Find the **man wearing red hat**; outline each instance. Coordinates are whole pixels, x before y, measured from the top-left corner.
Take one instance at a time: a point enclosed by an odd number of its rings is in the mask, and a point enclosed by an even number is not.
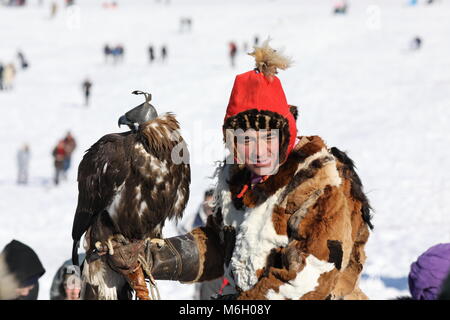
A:
[[[371,209],[351,159],[336,148],[329,149],[319,136],[297,137],[296,118],[298,109],[288,104],[280,81],[276,75],[278,69],[287,69],[290,60],[273,49],[266,42],[252,53],[256,61],[256,68],[236,77],[223,124],[224,139],[231,154],[218,170],[218,184],[215,191],[215,210],[204,227],[199,227],[184,235],[170,238],[157,242],[149,242],[141,248],[141,255],[146,257],[145,261],[137,258],[136,247],[119,246],[110,258],[111,264],[125,272],[143,263],[155,279],[176,280],[183,282],[197,282],[215,279],[224,275],[229,282],[218,298],[229,299],[367,299],[357,285],[365,260],[364,247],[369,235]]]

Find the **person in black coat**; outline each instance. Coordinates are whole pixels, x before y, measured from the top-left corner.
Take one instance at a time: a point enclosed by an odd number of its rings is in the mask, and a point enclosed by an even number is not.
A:
[[[18,300],[37,300],[39,289],[39,278],[46,272],[37,254],[28,246],[16,240],[12,240],[8,245],[6,245],[2,253],[4,255],[6,263],[10,271],[15,277],[19,285],[18,293],[19,295]]]

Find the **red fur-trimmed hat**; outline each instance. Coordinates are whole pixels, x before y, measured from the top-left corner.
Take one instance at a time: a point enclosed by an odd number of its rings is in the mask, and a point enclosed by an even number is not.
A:
[[[297,108],[288,104],[280,81],[276,74],[278,69],[287,69],[291,63],[290,59],[273,49],[268,44],[269,40],[266,40],[261,47],[255,47],[254,52],[249,54],[255,57],[256,65],[255,69],[236,76],[226,112],[223,128],[225,139],[226,133],[226,129],[243,129],[244,131],[251,128],[256,130],[265,129],[279,129],[280,139],[280,162],[284,162],[292,150],[294,146],[297,134],[296,120],[297,112]]]

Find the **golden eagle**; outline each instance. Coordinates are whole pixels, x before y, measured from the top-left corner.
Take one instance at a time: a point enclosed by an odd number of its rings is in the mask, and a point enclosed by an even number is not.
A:
[[[81,238],[85,233],[84,245],[86,252],[86,259],[83,265],[83,280],[82,297],[86,299],[130,299],[132,288],[140,299],[146,299],[148,293],[142,268],[127,276],[114,271],[108,263],[108,255],[113,254],[113,241],[127,242],[162,237],[161,231],[167,218],[181,218],[189,197],[190,167],[188,163],[189,155],[184,141],[179,132],[179,125],[173,114],[169,113],[158,115],[154,107],[149,103],[152,95],[136,90],[132,94],[144,94],[147,99],[144,103],[132,109],[119,119],[119,125],[128,125],[132,131],[109,134],[104,136],[88,149],[79,166],[78,173],[78,182],[79,196],[72,230],[73,246],[72,259],[74,264],[78,265],[77,249]],[[141,293],[143,287],[146,294]]]

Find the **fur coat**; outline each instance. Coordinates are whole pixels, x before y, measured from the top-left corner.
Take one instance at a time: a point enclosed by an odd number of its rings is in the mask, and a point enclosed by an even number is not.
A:
[[[192,230],[200,252],[200,269],[196,281],[210,280],[225,274],[231,284],[222,294],[231,294],[238,299],[368,299],[357,285],[366,258],[364,248],[369,236],[370,220],[370,206],[363,192],[360,180],[354,170],[353,162],[342,152],[335,148],[328,149],[319,136],[302,137],[277,174],[250,188],[241,198],[236,197],[249,180],[250,171],[237,165],[224,164],[219,170],[215,212],[209,218],[206,226]]]

